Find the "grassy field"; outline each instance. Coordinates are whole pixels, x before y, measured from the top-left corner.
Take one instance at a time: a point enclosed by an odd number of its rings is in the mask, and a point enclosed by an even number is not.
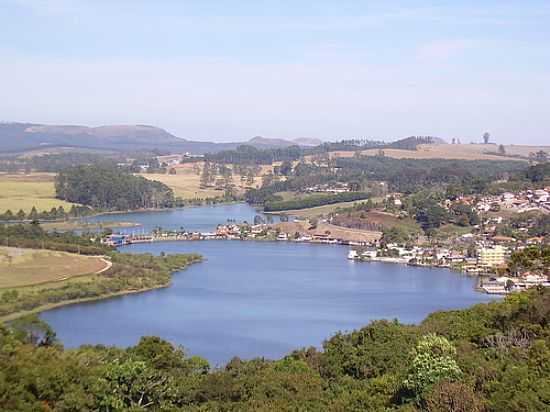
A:
[[[38,211],[50,210],[53,207],[63,206],[68,211],[72,204],[61,200],[55,199],[54,174],[40,173],[32,173],[27,175],[19,174],[0,174],[0,213],[4,213],[8,209],[15,213],[21,209],[28,213],[34,205]]]
[[[108,267],[107,263],[99,257],[92,257],[54,251],[0,247],[0,288],[9,288],[33,285],[49,282],[59,281],[82,275],[95,273]]]
[[[419,145],[417,150],[387,149],[383,149],[385,156],[401,159],[446,159],[469,160],[519,160],[516,158],[489,154],[489,153],[498,151],[498,145],[492,144],[487,145],[483,144],[429,144],[425,145]],[[530,153],[542,150],[550,154],[550,146],[505,145],[505,152],[510,155],[528,156]],[[331,158],[342,157],[351,157],[356,153],[352,151],[335,151],[330,153]],[[379,154],[379,149],[370,149],[361,152],[363,155],[372,156]],[[305,159],[311,161],[312,157],[309,156]]]
[[[200,187],[200,176],[189,173],[184,173],[173,175],[165,174],[142,174],[142,176],[150,180],[160,181],[170,187],[174,192],[175,196],[185,199],[214,198],[223,196],[224,192],[222,191],[209,188],[204,189]]]

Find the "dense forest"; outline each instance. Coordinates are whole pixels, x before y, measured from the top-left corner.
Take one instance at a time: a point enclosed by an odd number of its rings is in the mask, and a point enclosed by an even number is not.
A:
[[[51,329],[35,318],[18,320],[8,327],[0,325],[0,402],[4,411],[124,411],[128,410],[213,411],[269,411],[324,410],[337,411],[522,412],[550,410],[550,290],[540,289],[509,296],[503,301],[475,306],[469,309],[433,313],[418,326],[400,324],[396,321],[376,321],[361,329],[348,333],[339,333],[324,342],[322,351],[312,348],[299,349],[280,360],[253,359],[247,361],[235,358],[222,368],[212,369],[205,359],[187,356],[185,350],[157,337],[143,337],[137,345],[126,349],[100,346],[86,346],[72,350],[64,350]]]
[[[127,171],[115,167],[99,166],[78,166],[62,170],[56,177],[55,186],[57,198],[71,202],[86,205],[105,210],[124,210],[146,208],[161,208],[174,206],[175,201],[173,191],[163,183],[149,180],[140,176],[136,176]]]

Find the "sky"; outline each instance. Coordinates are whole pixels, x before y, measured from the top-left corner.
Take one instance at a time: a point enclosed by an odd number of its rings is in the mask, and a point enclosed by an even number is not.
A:
[[[173,0],[0,0],[0,121],[20,121],[51,124],[79,124],[93,126],[108,124],[147,124],[159,126],[180,137],[198,140],[231,141],[248,139],[257,135],[282,138],[315,137],[325,140],[360,138],[391,140],[413,135],[428,135],[476,143],[487,130],[496,143],[525,144],[550,144],[550,1],[467,1],[370,1],[280,0],[197,1]]]

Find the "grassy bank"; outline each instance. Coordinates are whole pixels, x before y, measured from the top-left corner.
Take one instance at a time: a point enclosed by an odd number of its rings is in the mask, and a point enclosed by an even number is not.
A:
[[[194,254],[182,254],[157,257],[149,254],[124,254],[114,252],[111,257],[113,265],[106,271],[98,274],[78,277],[59,282],[53,282],[8,289],[4,289],[0,295],[0,321],[10,320],[26,314],[38,312],[64,305],[93,300],[102,299],[125,294],[141,292],[158,288],[169,286],[173,272],[184,268],[193,263],[201,261],[201,256]]]

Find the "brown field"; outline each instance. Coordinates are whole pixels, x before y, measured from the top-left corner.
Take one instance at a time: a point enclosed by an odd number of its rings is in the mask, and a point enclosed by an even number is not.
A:
[[[3,213],[9,209],[14,213],[21,209],[28,213],[34,205],[38,211],[48,211],[52,208],[62,206],[68,211],[72,204],[55,198],[55,188],[54,184],[55,174],[49,173],[32,173],[28,174],[0,174],[0,213]]]
[[[394,214],[375,210],[366,213],[366,220],[373,223],[389,228],[397,226],[406,229],[413,231],[420,231],[420,227],[413,219],[407,218],[400,218]]]
[[[0,247],[0,288],[7,288],[34,285],[49,282],[61,281],[72,277],[89,274],[96,273],[109,267],[108,263],[99,257],[82,256],[63,252],[44,250],[26,249],[6,247]]]
[[[389,149],[383,149],[385,156],[400,159],[446,159],[469,160],[520,160],[512,157],[493,155],[488,153],[498,151],[498,145],[492,144],[484,145],[486,144],[430,144],[428,145],[419,145],[417,150]],[[534,146],[512,145],[505,145],[506,154],[523,156],[527,157],[530,153],[542,150],[550,154],[550,146]],[[342,157],[353,157],[356,152],[350,151],[335,151],[330,153],[331,158]],[[379,149],[369,149],[361,152],[362,155],[373,156],[379,153]],[[313,156],[307,156],[306,160],[311,161]]]

